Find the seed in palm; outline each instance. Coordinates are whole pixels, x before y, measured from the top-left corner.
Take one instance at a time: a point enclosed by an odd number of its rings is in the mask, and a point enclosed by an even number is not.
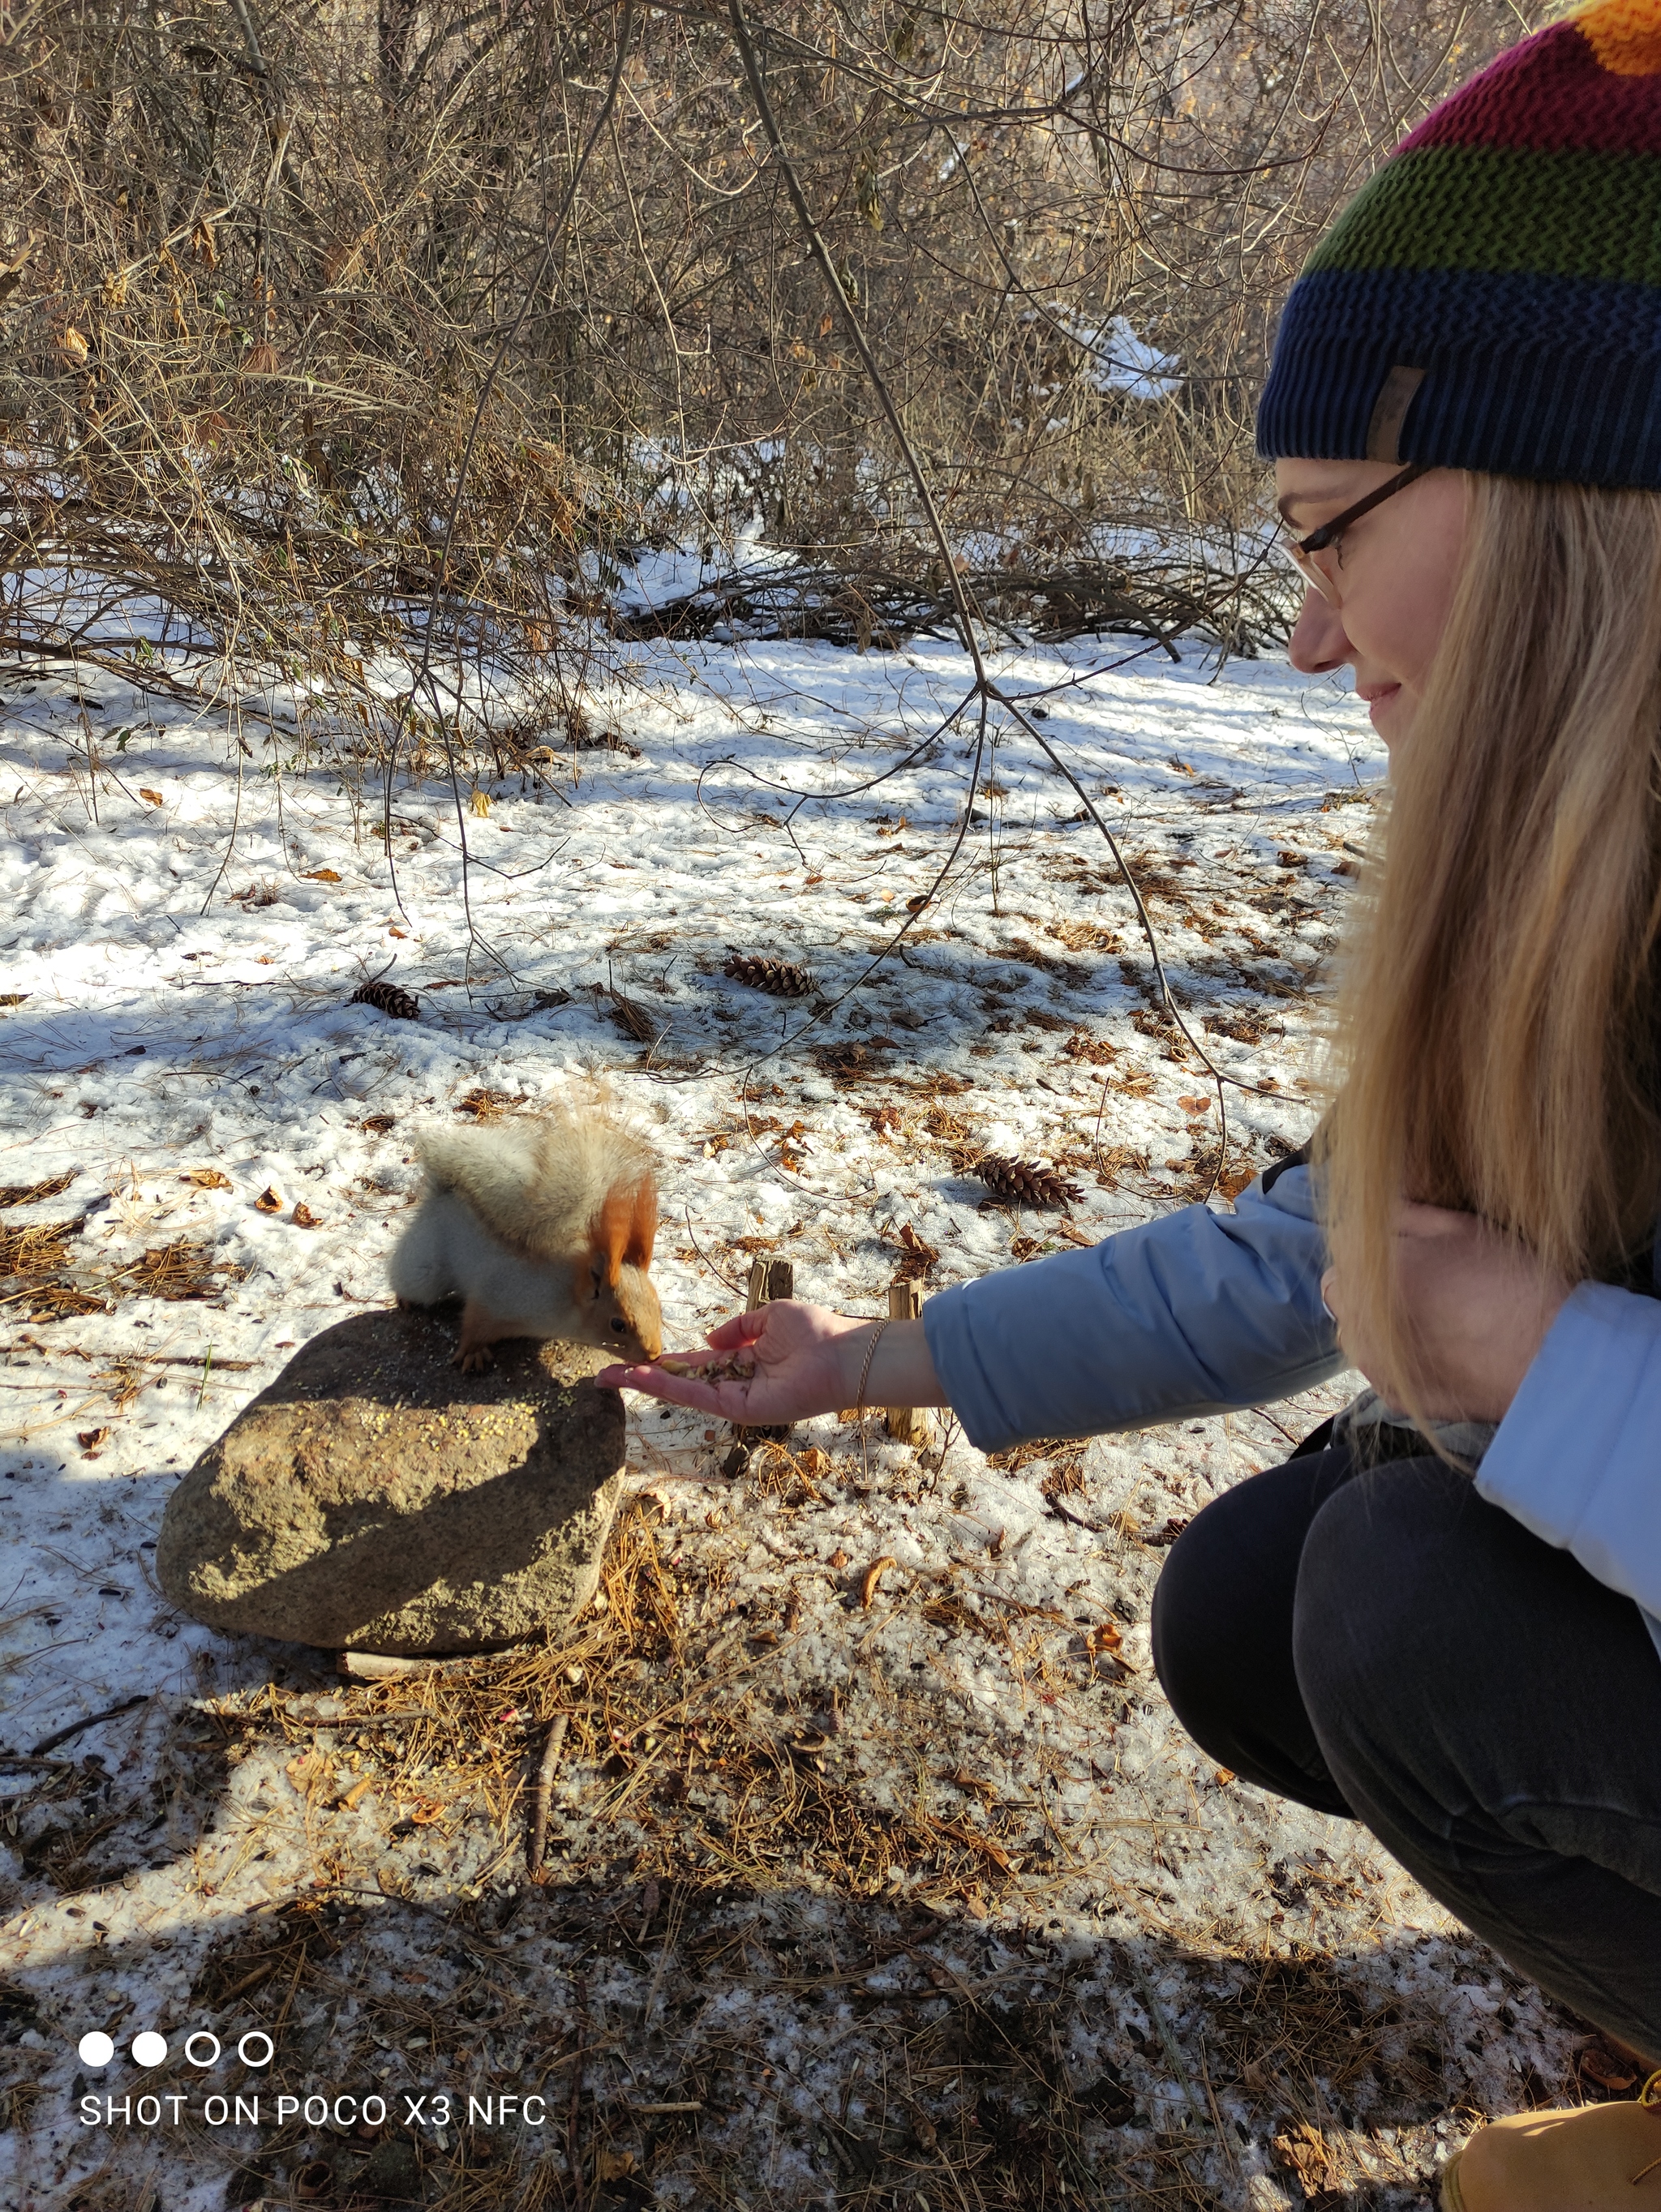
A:
[[[767,956],[745,956],[733,951],[722,969],[727,976],[775,997],[797,999],[811,995],[816,986],[808,969],[790,962]]]
[[[1032,1207],[1059,1207],[1082,1197],[1081,1188],[1053,1168],[1045,1164],[989,1153],[976,1162],[973,1171],[996,1197]]]
[[[377,980],[362,985],[351,995],[348,1004],[368,1004],[393,1018],[413,1020],[419,1018],[418,1003],[414,995],[401,988],[385,981]]]

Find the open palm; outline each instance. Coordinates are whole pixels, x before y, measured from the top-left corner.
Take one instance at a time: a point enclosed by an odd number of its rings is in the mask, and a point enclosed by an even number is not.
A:
[[[709,1334],[709,1351],[673,1355],[688,1362],[742,1351],[755,1362],[754,1373],[746,1378],[677,1375],[654,1364],[609,1367],[594,1377],[600,1388],[636,1391],[747,1425],[785,1425],[846,1407],[858,1380],[854,1352],[862,1353],[873,1325],[794,1301],[773,1304],[732,1317]]]

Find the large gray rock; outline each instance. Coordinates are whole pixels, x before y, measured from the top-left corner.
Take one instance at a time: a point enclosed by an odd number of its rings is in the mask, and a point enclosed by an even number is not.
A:
[[[593,1594],[619,1490],[626,1425],[621,1401],[587,1379],[605,1357],[576,1346],[518,1340],[499,1346],[492,1370],[465,1377],[450,1365],[455,1322],[419,1312],[376,1311],[349,1318],[313,1338],[205,1452],[173,1492],[159,1536],[155,1563],[161,1588],[179,1607],[213,1627],[316,1645],[401,1655],[501,1647],[546,1626],[558,1631]]]

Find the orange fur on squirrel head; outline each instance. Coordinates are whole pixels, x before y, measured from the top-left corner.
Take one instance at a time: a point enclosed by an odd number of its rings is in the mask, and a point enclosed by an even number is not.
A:
[[[604,1280],[615,1286],[625,1264],[643,1271],[649,1267],[654,1243],[658,1208],[655,1183],[648,1177],[631,1186],[616,1185],[607,1193],[589,1229],[590,1255],[604,1266]]]
[[[656,1185],[649,1176],[631,1183],[618,1183],[609,1191],[590,1224],[587,1274],[594,1342],[617,1341],[618,1351],[654,1360],[662,1348],[660,1304],[648,1272],[658,1221]],[[578,1272],[578,1291],[582,1292],[582,1269]]]

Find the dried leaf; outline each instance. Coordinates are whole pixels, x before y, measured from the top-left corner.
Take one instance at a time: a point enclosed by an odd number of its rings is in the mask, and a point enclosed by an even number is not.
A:
[[[297,1201],[294,1208],[292,1218],[294,1224],[304,1228],[315,1228],[322,1225],[320,1221],[302,1201]]]
[[[488,794],[479,790],[474,790],[470,796],[470,809],[475,816],[482,817],[488,817],[490,811],[490,800]]]
[[[141,799],[152,805],[159,807],[164,804],[162,793],[148,787],[139,787],[138,794]]]
[[[869,1609],[874,1601],[882,1574],[888,1569],[898,1564],[892,1555],[884,1555],[868,1566],[862,1576],[861,1588],[861,1602],[863,1608]]]
[[[330,883],[338,883],[343,880],[338,872],[327,868],[304,872],[302,879]]]
[[[940,1253],[922,1239],[911,1224],[908,1224],[901,1226],[892,1242],[897,1244],[904,1255],[897,1272],[896,1280],[904,1281],[917,1279],[929,1273],[938,1262]]]
[[[255,1209],[264,1213],[274,1215],[282,1213],[284,1201],[274,1185],[268,1187],[254,1202]]]
[[[77,1441],[87,1456],[95,1456],[112,1434],[110,1428],[106,1425],[77,1433]]]
[[[365,1117],[359,1126],[366,1132],[377,1134],[387,1133],[395,1125],[395,1118],[392,1114],[381,1113]]]
[[[89,357],[89,349],[87,339],[73,325],[66,326],[58,340],[58,349],[67,361],[76,366],[84,365]]]
[[[443,1818],[445,1808],[443,1802],[432,1798],[420,1798],[411,1806],[406,1817],[417,1826],[430,1826]]]
[[[940,1833],[975,1851],[997,1867],[1001,1873],[1011,1874],[1015,1870],[1013,1859],[994,1839],[969,1826],[949,1821],[937,1821],[933,1824]]]
[[[1634,2087],[1639,2077],[1639,2069],[1601,2039],[1587,2045],[1577,2055],[1579,2072],[1599,2089],[1611,2095],[1623,2095]]]
[[[230,1189],[234,1187],[229,1178],[217,1168],[198,1168],[184,1172],[180,1179],[198,1188]]]
[[[307,1751],[299,1754],[285,1765],[284,1773],[299,1795],[309,1797],[326,1773],[331,1771],[329,1762],[316,1752]]]
[[[979,1796],[989,1808],[995,1802],[999,1794],[997,1786],[986,1778],[975,1776],[960,1766],[947,1774],[946,1779],[962,1790]]]
[[[1325,2191],[1338,2186],[1341,2179],[1340,2166],[1322,2134],[1307,2122],[1299,2122],[1293,2130],[1273,2139],[1272,2150],[1278,2163],[1295,2174],[1306,2191]]]
[[[1115,1622],[1104,1621],[1092,1628],[1087,1633],[1086,1642],[1092,1656],[1116,1656],[1123,1648],[1123,1632]]]

